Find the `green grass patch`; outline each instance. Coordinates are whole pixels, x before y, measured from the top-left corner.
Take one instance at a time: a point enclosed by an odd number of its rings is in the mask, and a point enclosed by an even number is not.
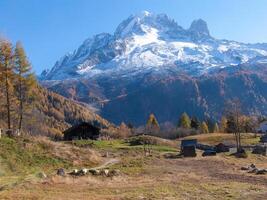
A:
[[[13,185],[17,183],[30,177],[35,178],[37,173],[43,171],[46,173],[49,173],[57,168],[62,167],[68,167],[72,164],[69,161],[56,157],[52,154],[51,149],[44,144],[40,142],[33,142],[28,139],[24,138],[15,138],[2,137],[0,140],[0,187],[3,187],[5,185]]]
[[[129,145],[122,140],[76,140],[71,142],[78,147],[89,147],[99,149],[120,149],[128,146]]]
[[[144,147],[145,146],[139,143],[134,144],[132,143],[128,140],[122,140],[116,139],[118,140],[79,140],[73,141],[73,144],[79,147],[92,148],[96,148],[96,149],[113,151],[124,150],[143,150]],[[166,145],[154,144],[150,144],[149,146],[152,150],[162,152],[177,152],[177,149],[171,146]]]
[[[9,137],[4,137],[0,139],[0,155],[1,161],[6,164],[10,172],[14,173],[15,172],[22,173],[26,172],[33,171],[38,168],[45,170],[49,170],[49,169],[64,165],[70,165],[67,161],[63,160],[52,155],[48,147],[41,143],[33,143],[26,139],[21,138],[17,139],[7,138]]]

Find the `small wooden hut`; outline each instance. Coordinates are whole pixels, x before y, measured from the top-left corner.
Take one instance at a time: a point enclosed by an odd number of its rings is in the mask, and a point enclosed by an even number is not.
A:
[[[84,122],[81,123],[76,125],[75,125],[68,129],[63,132],[64,136],[64,140],[73,140],[90,139],[95,140],[99,138],[100,132],[100,128],[95,126],[90,123]]]
[[[181,154],[185,157],[194,157],[196,156],[196,152],[197,140],[195,139],[190,139],[186,140],[182,140],[181,143]]]
[[[263,143],[267,143],[267,134],[266,134],[262,136],[261,135],[260,142]]]

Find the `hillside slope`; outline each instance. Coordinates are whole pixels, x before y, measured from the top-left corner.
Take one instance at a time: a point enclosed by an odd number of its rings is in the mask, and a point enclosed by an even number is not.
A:
[[[130,122],[136,125],[144,124],[152,111],[160,122],[170,121],[176,123],[180,114],[186,112],[191,115],[195,115],[201,118],[210,117],[215,119],[219,119],[225,110],[225,105],[227,101],[233,98],[239,98],[241,102],[244,113],[248,114],[263,115],[267,115],[267,81],[265,73],[265,67],[259,68],[257,72],[253,72],[244,67],[232,72],[229,72],[225,69],[216,74],[208,75],[204,75],[198,78],[192,77],[184,74],[174,75],[160,76],[156,74],[147,74],[146,76],[136,77],[133,81],[126,78],[112,79],[108,79],[104,77],[95,79],[70,80],[47,86],[51,90],[73,99],[93,105],[99,108],[101,116],[119,125],[120,121]]]
[[[72,145],[56,142],[54,142],[44,137],[26,137],[14,138],[2,137],[0,140],[0,192],[22,182],[31,181],[36,181],[41,178],[39,173],[42,172],[49,174],[54,173],[55,170],[59,168],[71,169],[73,167],[93,167],[104,161],[101,156],[98,152],[91,149],[79,148]]]
[[[156,14],[144,12],[143,13],[131,16],[125,20],[119,25],[114,34],[102,33],[88,39],[75,51],[62,57],[50,70],[43,72],[40,78],[41,84],[51,90],[71,99],[89,104],[99,109],[101,116],[117,124],[123,121],[139,125],[143,124],[151,112],[155,113],[160,122],[176,122],[181,113],[185,112],[203,119],[207,117],[219,119],[223,112],[226,101],[235,98],[240,99],[244,112],[248,114],[267,115],[267,98],[266,94],[267,76],[267,45],[259,43],[255,44],[247,44],[234,41],[217,39],[211,36],[206,21],[196,19],[188,29],[183,28],[165,14]]]
[[[88,122],[95,123],[102,127],[108,127],[112,125],[109,122],[101,117],[85,104],[79,103],[72,100],[66,98],[60,95],[46,89],[38,85],[35,89],[34,94],[36,94],[34,98],[35,99],[31,104],[30,109],[27,111],[24,122],[24,131],[28,132],[33,135],[50,135],[52,136],[56,134],[61,135],[62,131],[77,123],[85,121]],[[3,117],[0,121],[2,125],[0,126],[5,128],[5,121]]]
[[[198,76],[209,73],[228,67],[234,68],[239,65],[244,64],[248,64],[252,65],[257,64],[267,63],[267,51],[266,44],[248,44],[234,41],[217,39],[210,35],[207,23],[201,19],[193,21],[190,28],[186,29],[178,25],[175,21],[164,14],[154,14],[145,11],[139,14],[131,16],[119,24],[114,34],[104,33],[99,34],[85,40],[83,44],[76,50],[67,54],[57,61],[53,67],[49,70],[44,71],[41,78],[45,80],[61,80],[102,75],[107,77],[116,75],[120,77],[126,77],[130,78],[135,75],[143,76],[145,73],[156,72],[167,74],[174,72],[178,73],[186,73],[193,76]]]

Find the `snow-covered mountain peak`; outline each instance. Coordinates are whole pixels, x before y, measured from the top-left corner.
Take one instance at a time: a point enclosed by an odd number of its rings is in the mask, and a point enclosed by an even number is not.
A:
[[[168,17],[166,14],[154,14],[147,11],[144,11],[139,14],[133,15],[132,15],[121,23],[116,30],[114,35],[118,38],[123,38],[131,36],[135,34],[136,35],[142,35],[146,33],[147,28],[145,31],[143,27],[148,27],[151,28],[156,29],[163,34],[167,32],[171,32],[175,31],[178,32],[182,31],[183,33],[184,29],[182,27],[178,26],[176,22]]]
[[[242,64],[254,64],[266,62],[267,58],[267,44],[246,44],[233,41],[223,40],[219,40],[211,37],[207,24],[204,20],[200,19],[193,21],[189,29],[185,29],[180,26],[172,19],[165,14],[155,14],[145,11],[136,15],[132,15],[122,22],[117,28],[114,34],[104,33],[98,34],[84,41],[82,45],[72,53],[64,56],[57,62],[51,70],[42,74],[42,79],[59,79],[74,78],[82,76],[88,76],[103,75],[113,73],[118,75],[129,76],[155,71],[165,73],[169,71],[184,72],[190,75],[196,76],[226,67],[233,67]]]
[[[194,20],[191,25],[189,29],[189,31],[193,32],[200,35],[200,36],[203,35],[210,36],[210,35],[207,23],[203,20],[201,19],[197,19],[199,20]]]
[[[137,16],[140,18],[142,18],[147,17],[152,15],[152,13],[148,11],[145,10],[136,15]]]

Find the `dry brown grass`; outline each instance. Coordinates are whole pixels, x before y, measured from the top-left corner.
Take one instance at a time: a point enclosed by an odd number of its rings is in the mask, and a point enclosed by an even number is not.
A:
[[[206,144],[215,145],[219,143],[235,144],[235,142],[234,135],[229,133],[211,133],[207,134],[202,134],[193,136],[189,136],[182,139],[187,139],[194,138],[198,139],[198,142]],[[255,135],[251,133],[242,133],[241,136],[242,136],[241,141],[243,145],[249,145],[256,144],[258,143],[260,139],[258,135],[255,139]]]
[[[50,151],[55,157],[59,157],[63,159],[72,161],[73,165],[82,166],[93,166],[103,162],[103,158],[101,156],[98,152],[88,148],[80,148],[74,145],[68,144],[66,144],[62,142],[56,142],[49,140],[45,137],[34,137],[32,138],[43,145],[46,145],[47,147]]]
[[[97,177],[89,176],[78,178],[67,177],[65,178],[53,176],[43,182],[33,183],[28,183],[20,186],[13,190],[5,191],[1,194],[3,199],[265,199],[262,197],[267,197],[267,177],[248,174],[246,172],[240,171],[240,167],[246,164],[255,163],[259,166],[263,167],[267,167],[267,158],[259,156],[260,157],[249,156],[249,159],[236,159],[223,154],[219,156],[203,158],[203,157],[180,159],[174,159],[152,158],[139,174],[129,175],[122,175],[118,177],[112,178]]]
[[[165,159],[162,152],[158,152],[154,151],[152,157],[144,157],[140,151],[128,149],[126,154],[125,149],[119,149],[111,155],[120,159],[121,163],[114,165],[113,168],[118,168],[123,171],[128,172],[112,178],[108,177],[94,176],[90,175],[82,177],[74,178],[70,176],[64,177],[60,177],[53,175],[46,179],[41,180],[37,182],[28,182],[10,189],[0,192],[1,199],[39,199],[58,200],[62,199],[66,200],[75,199],[110,200],[145,199],[172,200],[186,199],[205,200],[209,199],[213,200],[242,199],[254,200],[267,198],[267,175],[254,175],[240,170],[241,167],[254,163],[257,167],[267,168],[267,157],[249,154],[247,159],[238,159],[232,156],[225,154],[219,154],[215,157],[202,157],[199,151],[197,158]],[[69,148],[64,146],[65,144],[59,148]]]

